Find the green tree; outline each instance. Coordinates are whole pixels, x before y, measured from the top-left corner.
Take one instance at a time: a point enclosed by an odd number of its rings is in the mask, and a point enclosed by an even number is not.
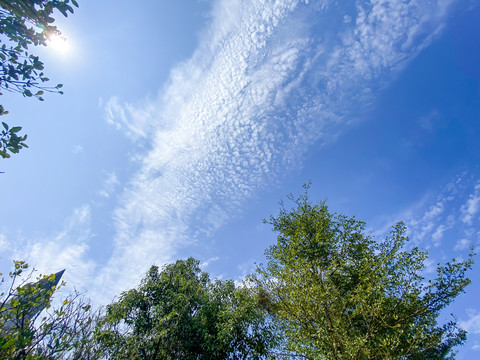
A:
[[[39,277],[35,283],[28,282],[32,273],[19,283],[20,276],[29,266],[24,262],[14,260],[14,269],[8,274],[11,280],[7,290],[0,293],[0,358],[20,360],[29,359],[59,359],[69,356],[73,359],[85,359],[85,357],[74,357],[85,344],[87,338],[83,335],[90,329],[95,318],[92,314],[90,304],[80,294],[75,293],[65,298],[57,308],[51,308],[52,297],[58,288],[60,273]]]
[[[44,65],[37,55],[29,53],[29,46],[47,45],[47,40],[52,36],[60,36],[61,32],[53,24],[55,20],[52,16],[56,10],[66,17],[75,10],[71,5],[78,7],[77,0],[0,0],[0,91],[5,91],[21,93],[24,97],[35,97],[43,102],[44,91],[61,93],[62,83],[52,87],[42,85],[49,80],[44,73]],[[4,158],[11,157],[7,152],[16,153],[25,146],[26,135],[20,136],[21,140],[16,141],[18,137],[16,133],[22,129],[18,126],[11,129],[20,129],[16,132],[5,127],[6,132],[2,133],[0,144],[0,155]],[[8,113],[0,104],[0,116]]]
[[[265,266],[259,266],[255,275],[251,279],[254,283],[261,306],[275,316],[286,336],[283,353],[313,359],[453,359],[452,348],[465,342],[466,332],[458,328],[454,320],[444,324],[437,324],[439,313],[459,295],[471,281],[465,276],[473,261],[473,254],[465,261],[452,260],[444,265],[438,265],[435,278],[425,279],[425,262],[428,253],[415,247],[406,251],[408,240],[404,224],[398,223],[387,238],[381,241],[375,241],[372,236],[365,233],[365,223],[350,217],[330,213],[325,203],[311,204],[307,192],[298,198],[289,197],[294,203],[293,209],[286,209],[282,202],[279,215],[267,221],[278,234],[277,242],[266,251],[268,262]]]
[[[138,288],[122,293],[119,300],[106,308],[106,317],[96,331],[96,338],[103,348],[106,357],[114,359],[257,359],[267,354],[269,347],[273,345],[274,333],[265,318],[265,313],[258,310],[248,289],[235,287],[233,281],[219,281],[211,282],[207,273],[200,271],[198,260],[190,259],[165,266],[161,272],[156,266],[152,266]]]

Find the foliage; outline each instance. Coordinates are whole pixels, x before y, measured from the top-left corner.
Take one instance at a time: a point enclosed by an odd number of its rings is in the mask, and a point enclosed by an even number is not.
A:
[[[18,153],[20,149],[24,148],[24,147],[28,148],[28,146],[23,142],[27,139],[27,135],[22,136],[18,136],[17,133],[23,128],[19,127],[14,127],[10,128],[6,123],[2,122],[3,128],[0,134],[0,156],[3,158],[9,158],[10,154],[6,151],[10,151],[12,153]],[[2,111],[1,106],[0,107],[0,111]]]
[[[160,273],[158,267],[152,266],[139,288],[122,293],[118,301],[106,307],[106,318],[96,331],[96,338],[102,345],[107,357],[114,359],[258,359],[273,345],[274,333],[265,320],[263,312],[256,310],[249,290],[245,288],[235,288],[233,281],[220,281],[210,282],[208,274],[201,271],[197,260],[189,259],[165,266]]]
[[[163,359],[167,360],[274,359],[453,359],[453,347],[465,342],[466,332],[458,327],[454,320],[442,324],[438,322],[439,315],[465,288],[470,282],[466,275],[473,262],[473,253],[464,261],[453,260],[437,267],[436,276],[426,278],[427,253],[415,247],[408,247],[405,225],[398,223],[384,240],[377,241],[365,232],[365,223],[350,217],[330,213],[325,203],[311,204],[307,193],[297,198],[289,197],[295,203],[291,210],[282,205],[279,215],[268,220],[278,234],[277,242],[265,251],[269,262],[248,278],[248,286],[236,287],[233,281],[211,281],[208,274],[200,270],[198,261],[191,258],[166,265],[162,269],[152,266],[138,288],[122,293],[118,300],[107,306],[104,312],[93,312],[89,303],[76,292],[64,300],[58,309],[51,309],[51,299],[56,290],[56,274],[42,277],[36,283],[27,283],[28,278],[17,286],[18,279],[29,266],[23,262],[14,262],[15,268],[10,274],[11,284],[0,300],[0,358],[17,359]]]
[[[94,338],[94,331],[101,318],[102,310],[98,309],[94,312],[89,301],[75,293],[74,295],[70,295],[68,306],[65,310],[66,317],[63,322],[63,326],[64,330],[68,330],[68,334],[66,340],[68,340],[68,351],[60,352],[55,358],[59,359],[80,360],[95,360],[103,358],[101,350]]]
[[[74,0],[0,0],[0,57],[0,90],[20,93],[26,97],[34,97],[43,102],[44,91],[62,93],[60,84],[53,87],[47,87],[42,85],[49,80],[44,73],[44,65],[37,55],[29,53],[29,46],[47,45],[47,40],[53,36],[60,36],[61,32],[53,24],[55,20],[52,16],[55,11],[59,11],[65,17],[74,12],[73,6],[78,7],[78,3]],[[0,155],[5,158],[7,150],[16,153],[24,146],[6,145],[2,136],[2,146]],[[8,114],[1,106],[0,115]]]
[[[14,261],[14,270],[9,273],[11,280],[9,288],[6,292],[1,292],[0,309],[0,358],[7,359],[57,359],[76,352],[74,350],[81,347],[82,331],[87,330],[93,321],[90,311],[90,306],[77,292],[64,299],[59,308],[51,309],[52,296],[59,287],[48,285],[55,281],[55,274],[40,277],[36,283],[27,283],[32,273],[17,286],[19,278],[28,267],[26,263],[19,261]]]
[[[424,277],[427,253],[415,247],[409,251],[405,250],[408,240],[404,224],[398,223],[384,241],[378,242],[365,233],[365,223],[343,215],[331,214],[324,202],[317,205],[311,204],[306,190],[304,195],[297,198],[290,197],[295,206],[289,210],[282,205],[279,215],[268,220],[278,234],[277,242],[265,252],[269,262],[264,266],[259,266],[256,274],[252,278],[262,307],[275,316],[285,332],[286,340],[284,352],[309,359],[448,359],[453,358],[451,348],[464,342],[467,332],[458,328],[454,320],[442,325],[437,324],[439,313],[459,295],[470,282],[465,273],[471,267],[473,254],[465,261],[452,260],[444,265],[438,265],[435,278],[428,280]]]

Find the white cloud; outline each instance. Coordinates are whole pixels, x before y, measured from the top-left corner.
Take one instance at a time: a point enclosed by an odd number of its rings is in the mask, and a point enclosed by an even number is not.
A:
[[[150,133],[150,126],[156,122],[156,119],[150,117],[152,114],[149,109],[147,104],[143,110],[136,108],[128,104],[122,104],[117,97],[111,97],[106,103],[104,107],[106,121],[116,127],[117,129],[125,131],[126,134],[134,140],[147,137]]]
[[[480,334],[480,313],[475,309],[467,309],[468,320],[463,321],[459,321],[459,326],[465,330],[470,333],[479,334]]]
[[[251,260],[245,262],[238,265],[238,272],[241,274],[234,279],[235,286],[239,287],[243,285],[248,275],[254,273],[256,267],[255,263],[253,259],[249,259]]]
[[[411,205],[399,213],[385,218],[378,227],[380,230],[375,232],[375,236],[382,238],[389,231],[392,224],[400,220],[406,223],[408,236],[412,241],[412,245],[419,246],[432,250],[432,246],[441,252],[445,249],[445,245],[440,248],[441,244],[451,244],[451,248],[456,251],[463,251],[469,248],[478,238],[478,233],[476,229],[464,221],[466,216],[472,212],[471,200],[475,198],[479,189],[478,180],[469,173],[465,172],[454,179],[437,192],[431,190],[419,201]],[[441,253],[442,257],[449,257],[445,253]]]
[[[106,179],[104,180],[102,188],[98,193],[101,197],[107,198],[111,197],[110,196],[114,191],[116,187],[119,183],[117,176],[115,172],[111,172],[106,174]]]
[[[140,171],[134,176],[115,213],[117,233],[112,256],[95,281],[100,288],[115,283],[106,293],[123,289],[140,276],[154,262],[172,261],[177,250],[195,242],[194,233],[213,231],[226,222],[239,205],[266,184],[274,184],[282,173],[295,167],[308,146],[316,141],[332,141],[352,117],[355,111],[368,105],[378,89],[374,84],[388,82],[390,78],[431,41],[442,27],[449,1],[373,1],[370,8],[358,2],[356,19],[347,22],[342,14],[337,16],[335,28],[323,30],[327,36],[311,33],[310,25],[323,25],[322,19],[330,17],[328,1],[311,3],[289,0],[266,1],[258,0],[225,0],[214,3],[212,24],[192,57],[172,70],[169,82],[156,100],[148,100],[139,105],[123,104],[116,98],[110,99],[105,107],[107,120],[131,136],[151,139],[151,148],[142,159]],[[437,238],[441,238],[443,230],[437,226]]]
[[[61,230],[48,236],[38,236],[34,238],[26,239],[20,238],[13,242],[11,250],[12,254],[11,258],[24,260],[32,267],[36,269],[43,274],[48,274],[57,272],[63,269],[67,269],[63,278],[68,283],[80,288],[86,288],[93,274],[95,264],[89,257],[87,253],[89,248],[88,244],[92,236],[90,232],[91,210],[88,205],[84,205],[72,211],[74,212],[66,221]]]
[[[212,262],[215,262],[219,260],[219,258],[220,257],[216,256],[207,259],[201,262],[200,267],[203,269],[207,268]]]
[[[405,220],[407,225],[410,236],[416,243],[430,242],[430,238],[435,247],[439,246],[446,230],[450,229],[453,225],[453,219],[449,214],[445,214],[445,209],[449,201],[448,196],[444,191],[437,196],[437,198],[432,206],[427,204],[432,201],[427,197],[416,204],[409,209],[405,211],[401,218]]]
[[[443,201],[445,200],[441,200],[434,205],[429,207],[429,209],[425,214],[424,218],[429,220],[432,219],[436,219],[444,210],[444,205]]]
[[[433,232],[432,237],[434,245],[435,246],[437,247],[441,244],[441,240],[445,231],[447,228],[445,225],[441,224],[438,226],[437,226],[435,231]]]
[[[418,121],[419,125],[424,129],[428,131],[432,131],[438,126],[441,119],[441,115],[438,111],[437,109],[432,109],[429,113],[421,117]]]
[[[7,248],[8,244],[7,238],[4,234],[0,233],[0,248]]]
[[[351,23],[352,19],[352,17],[348,15],[344,15],[343,19],[344,23]]]
[[[471,244],[471,241],[467,239],[461,239],[459,240],[458,240],[455,246],[454,250],[464,250],[468,248]]]
[[[474,217],[477,213],[479,209],[480,203],[480,184],[479,184],[475,186],[474,193],[471,194],[466,202],[462,207],[461,210],[463,215],[462,220],[465,224],[471,225]]]
[[[83,153],[85,152],[84,148],[80,145],[75,145],[72,150],[73,154],[78,154]]]

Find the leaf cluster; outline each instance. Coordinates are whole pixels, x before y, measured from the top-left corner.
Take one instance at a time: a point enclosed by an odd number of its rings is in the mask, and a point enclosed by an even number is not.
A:
[[[19,136],[18,133],[23,128],[18,126],[10,128],[5,122],[2,122],[3,129],[0,133],[0,156],[3,158],[9,158],[10,154],[6,151],[16,154],[23,148],[29,148],[25,142],[27,135]],[[2,109],[0,104],[0,111],[4,110]]]

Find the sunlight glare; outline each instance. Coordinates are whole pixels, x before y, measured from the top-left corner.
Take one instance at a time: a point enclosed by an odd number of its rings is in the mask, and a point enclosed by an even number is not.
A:
[[[49,38],[47,42],[48,46],[52,48],[55,52],[65,55],[70,51],[71,47],[68,41],[67,42],[67,38],[61,35],[54,35]]]

